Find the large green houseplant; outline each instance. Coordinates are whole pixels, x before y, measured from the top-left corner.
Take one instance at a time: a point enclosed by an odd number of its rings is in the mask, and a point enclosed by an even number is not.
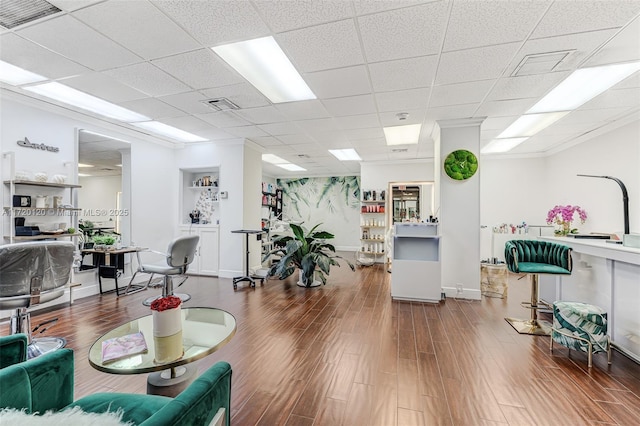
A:
[[[296,270],[300,270],[300,280],[297,284],[306,287],[312,287],[320,284],[315,284],[315,278],[319,279],[322,284],[326,284],[326,278],[325,274],[329,274],[331,265],[340,266],[337,259],[343,259],[353,271],[355,266],[346,259],[335,254],[335,247],[331,244],[327,243],[326,240],[333,239],[334,235],[325,231],[316,231],[320,223],[307,232],[300,225],[290,224],[293,236],[283,236],[275,239],[274,243],[277,247],[265,255],[263,261],[268,260],[273,254],[281,258],[268,269],[267,277],[278,276],[279,279],[284,279],[293,274]]]

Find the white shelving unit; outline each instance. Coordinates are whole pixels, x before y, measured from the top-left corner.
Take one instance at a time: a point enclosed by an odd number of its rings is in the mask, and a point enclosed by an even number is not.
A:
[[[391,281],[391,295],[393,299],[404,300],[412,300],[437,303],[441,298],[442,289],[441,284],[440,237],[437,223],[396,223],[395,227],[392,274]]]
[[[381,261],[384,263],[386,260],[385,254],[386,250],[385,237],[386,226],[385,222],[386,214],[385,216],[386,201],[383,199],[367,199],[361,201],[360,241],[360,249],[357,254],[356,258],[360,264],[366,265]],[[366,192],[370,194],[371,190]]]

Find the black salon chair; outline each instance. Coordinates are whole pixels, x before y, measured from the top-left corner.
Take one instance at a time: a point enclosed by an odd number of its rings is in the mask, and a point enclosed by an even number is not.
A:
[[[66,339],[59,337],[44,337],[32,338],[32,333],[28,308],[51,301],[64,295],[72,267],[74,254],[74,246],[73,242],[51,241],[9,244],[0,246],[0,310],[15,310],[10,320],[10,334],[23,333],[28,336],[28,357],[32,358],[66,346]],[[32,330],[41,333],[52,325],[58,319],[53,319],[37,326]]]
[[[529,274],[531,283],[530,302],[522,302],[521,305],[531,311],[530,320],[511,318],[505,318],[519,334],[549,335],[551,330],[551,324],[538,319],[537,311],[541,309],[552,309],[550,305],[540,302],[538,294],[538,282],[539,274],[570,275],[572,270],[571,248],[560,244],[538,240],[513,240],[505,242],[505,260],[508,268],[511,272]]]
[[[173,277],[183,275],[187,272],[189,265],[193,262],[199,241],[199,236],[195,235],[188,235],[175,238],[169,245],[166,253],[150,251],[164,256],[166,264],[147,264],[139,262],[138,270],[134,274],[124,293],[129,294],[135,278],[138,273],[144,273],[151,274],[147,286],[151,281],[154,274],[163,275],[162,295],[154,297],[148,298],[142,303],[148,307],[155,299],[172,295],[180,297],[183,302],[190,300],[191,295],[182,293],[174,293],[174,288]],[[188,277],[184,277],[184,280],[180,284],[181,286]]]

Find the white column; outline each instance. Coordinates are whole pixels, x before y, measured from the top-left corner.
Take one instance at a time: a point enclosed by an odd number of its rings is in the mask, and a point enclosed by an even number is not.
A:
[[[439,128],[439,137],[435,139],[438,166],[436,180],[437,198],[440,202],[438,217],[440,221],[442,277],[442,287],[447,296],[479,300],[481,296],[480,289],[480,173],[476,172],[470,179],[459,181],[449,178],[444,172],[442,165],[445,159],[451,152],[462,149],[474,153],[480,163],[480,127],[485,117],[480,118],[436,121]]]

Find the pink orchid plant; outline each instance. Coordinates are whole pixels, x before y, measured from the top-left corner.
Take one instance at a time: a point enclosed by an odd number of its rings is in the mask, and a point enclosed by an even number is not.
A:
[[[548,225],[554,223],[562,226],[562,229],[554,231],[556,234],[565,235],[569,233],[576,233],[577,229],[571,229],[571,223],[574,219],[576,212],[581,223],[585,222],[587,218],[587,212],[578,206],[567,205],[565,206],[557,205],[548,212],[546,221]]]

